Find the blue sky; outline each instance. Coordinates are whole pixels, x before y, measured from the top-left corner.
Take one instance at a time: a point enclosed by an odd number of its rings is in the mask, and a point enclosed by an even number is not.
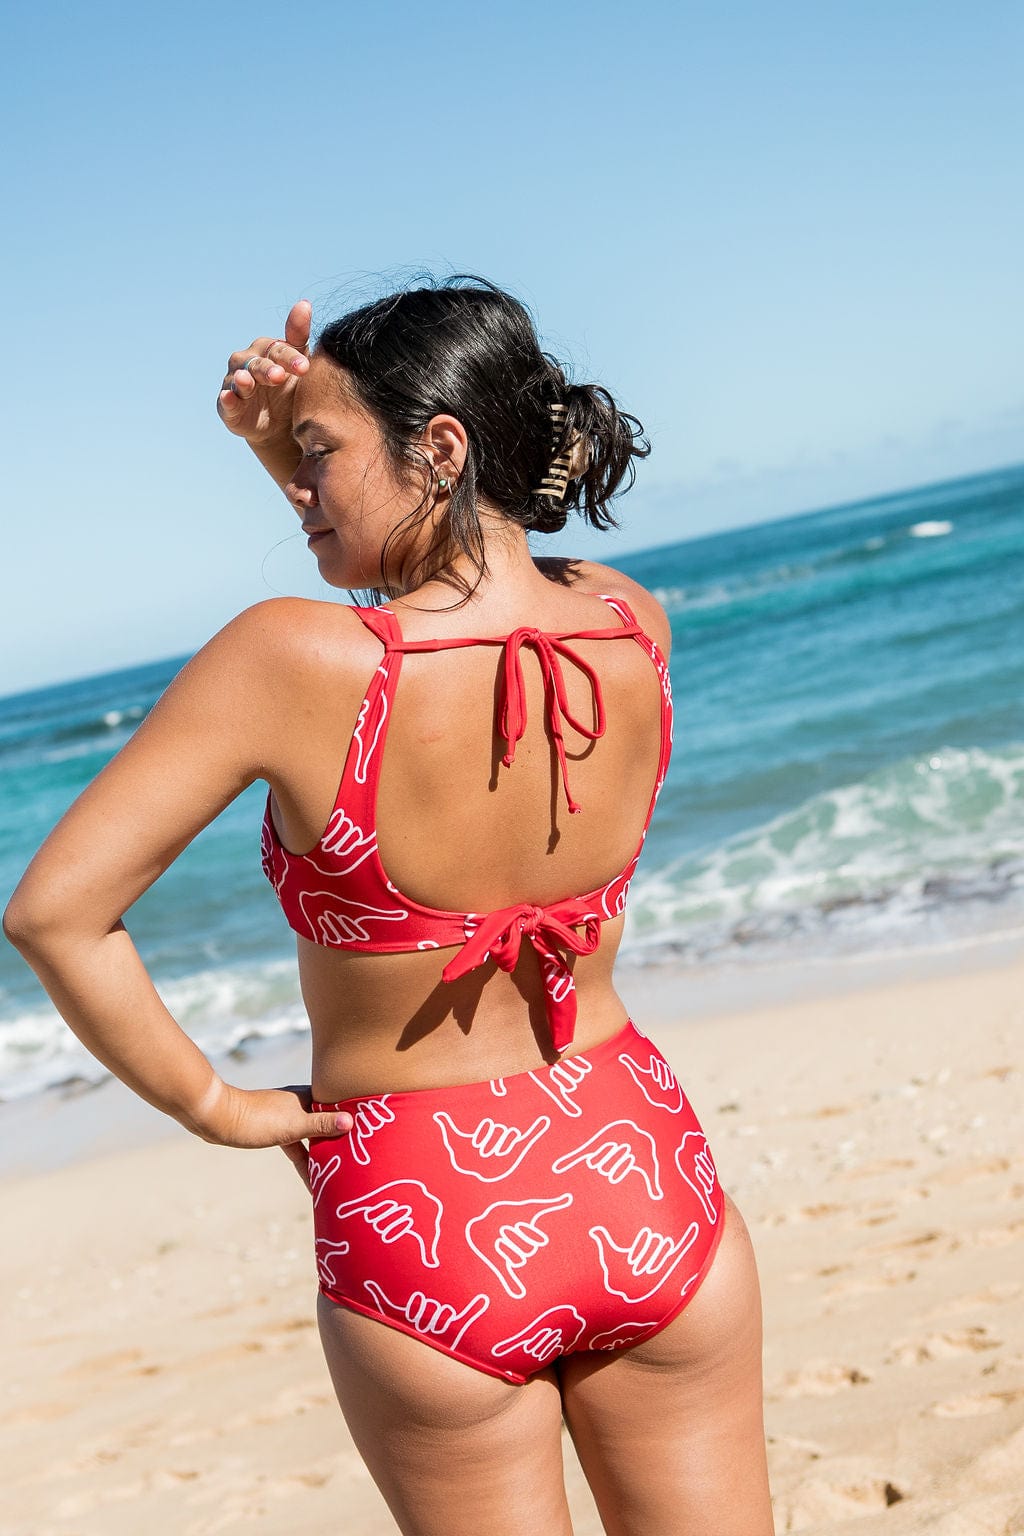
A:
[[[1010,0],[835,4],[466,5],[240,6],[41,3],[4,20],[4,206],[12,216],[2,251],[8,365],[2,370],[4,553],[0,692],[192,649],[244,605],[279,591],[320,592],[288,506],[216,420],[212,403],[228,351],[260,332],[279,331],[290,301],[307,295],[324,315],[365,294],[375,274],[422,268],[478,271],[510,287],[532,306],[549,347],[610,388],[648,426],[655,448],[611,538],[576,534],[546,547],[601,556],[1023,459],[1021,77],[1024,12]]]

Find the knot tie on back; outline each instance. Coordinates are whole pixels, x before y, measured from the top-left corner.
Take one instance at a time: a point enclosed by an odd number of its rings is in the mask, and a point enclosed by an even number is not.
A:
[[[558,758],[563,786],[570,813],[578,813],[582,808],[573,798],[569,787],[566,754],[562,724],[563,720],[582,736],[593,742],[604,734],[606,726],[604,703],[599,678],[594,668],[566,643],[531,626],[523,626],[511,632],[505,643],[503,690],[500,729],[506,743],[506,751],[501,761],[507,767],[513,763],[517,744],[524,734],[527,721],[526,691],[521,658],[522,646],[529,645],[537,654],[544,683],[545,705]],[[570,710],[560,656],[570,660],[590,681],[596,723],[593,729],[575,717]]]
[[[580,955],[592,954],[600,943],[601,916],[575,897],[545,907],[525,903],[481,915],[460,949],[442,972],[444,982],[456,980],[490,960],[505,972],[513,972],[519,961],[523,937],[528,938],[537,954],[544,980],[546,1014],[552,1041],[557,1051],[564,1051],[573,1039],[577,1010],[575,984],[564,951]],[[581,935],[575,930],[581,926],[585,932]]]

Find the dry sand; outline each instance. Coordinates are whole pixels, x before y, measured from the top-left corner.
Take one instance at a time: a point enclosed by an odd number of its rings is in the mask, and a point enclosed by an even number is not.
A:
[[[778,1531],[969,1535],[1024,1533],[1024,1074],[1024,960],[965,968],[962,958],[918,965],[925,975],[869,984],[821,969],[799,996],[718,1012],[701,1005],[700,977],[660,978],[638,1019],[667,1051],[706,1125],[724,1184],[745,1214],[758,1252],[765,1303],[766,1422]],[[0,1129],[25,1170],[0,1183],[3,1356],[0,1529],[7,1536],[205,1536],[242,1529],[254,1536],[388,1533],[392,1521],[345,1435],[316,1339],[308,1205],[299,1181],[281,1154],[212,1149],[177,1132],[153,1142],[153,1121],[125,1112],[125,1091],[115,1084],[70,1104],[52,1098],[12,1109]],[[595,1536],[601,1529],[567,1441],[566,1461],[577,1536]],[[296,1080],[301,1056],[273,1071],[263,1059],[247,1070],[258,1081]],[[143,1145],[81,1161],[83,1124],[107,1146]],[[52,1168],[72,1146],[78,1162]]]

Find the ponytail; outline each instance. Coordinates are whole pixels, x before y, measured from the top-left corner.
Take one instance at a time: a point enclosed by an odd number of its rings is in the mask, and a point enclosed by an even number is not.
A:
[[[619,524],[609,504],[615,495],[632,487],[636,474],[634,460],[648,457],[651,448],[638,418],[620,410],[608,390],[597,384],[566,384],[562,370],[556,366],[551,370],[557,381],[560,429],[553,444],[552,461],[565,455],[569,462],[568,481],[561,495],[541,489],[531,491],[527,513],[522,519],[526,526],[538,532],[557,532],[565,526],[569,513],[577,510],[590,524],[601,531]]]

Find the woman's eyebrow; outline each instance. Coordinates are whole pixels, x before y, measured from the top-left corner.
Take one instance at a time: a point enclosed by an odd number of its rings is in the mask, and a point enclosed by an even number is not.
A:
[[[315,418],[307,418],[292,427],[292,437],[296,439],[308,430],[314,430],[322,434],[326,434],[329,430],[326,425]]]

